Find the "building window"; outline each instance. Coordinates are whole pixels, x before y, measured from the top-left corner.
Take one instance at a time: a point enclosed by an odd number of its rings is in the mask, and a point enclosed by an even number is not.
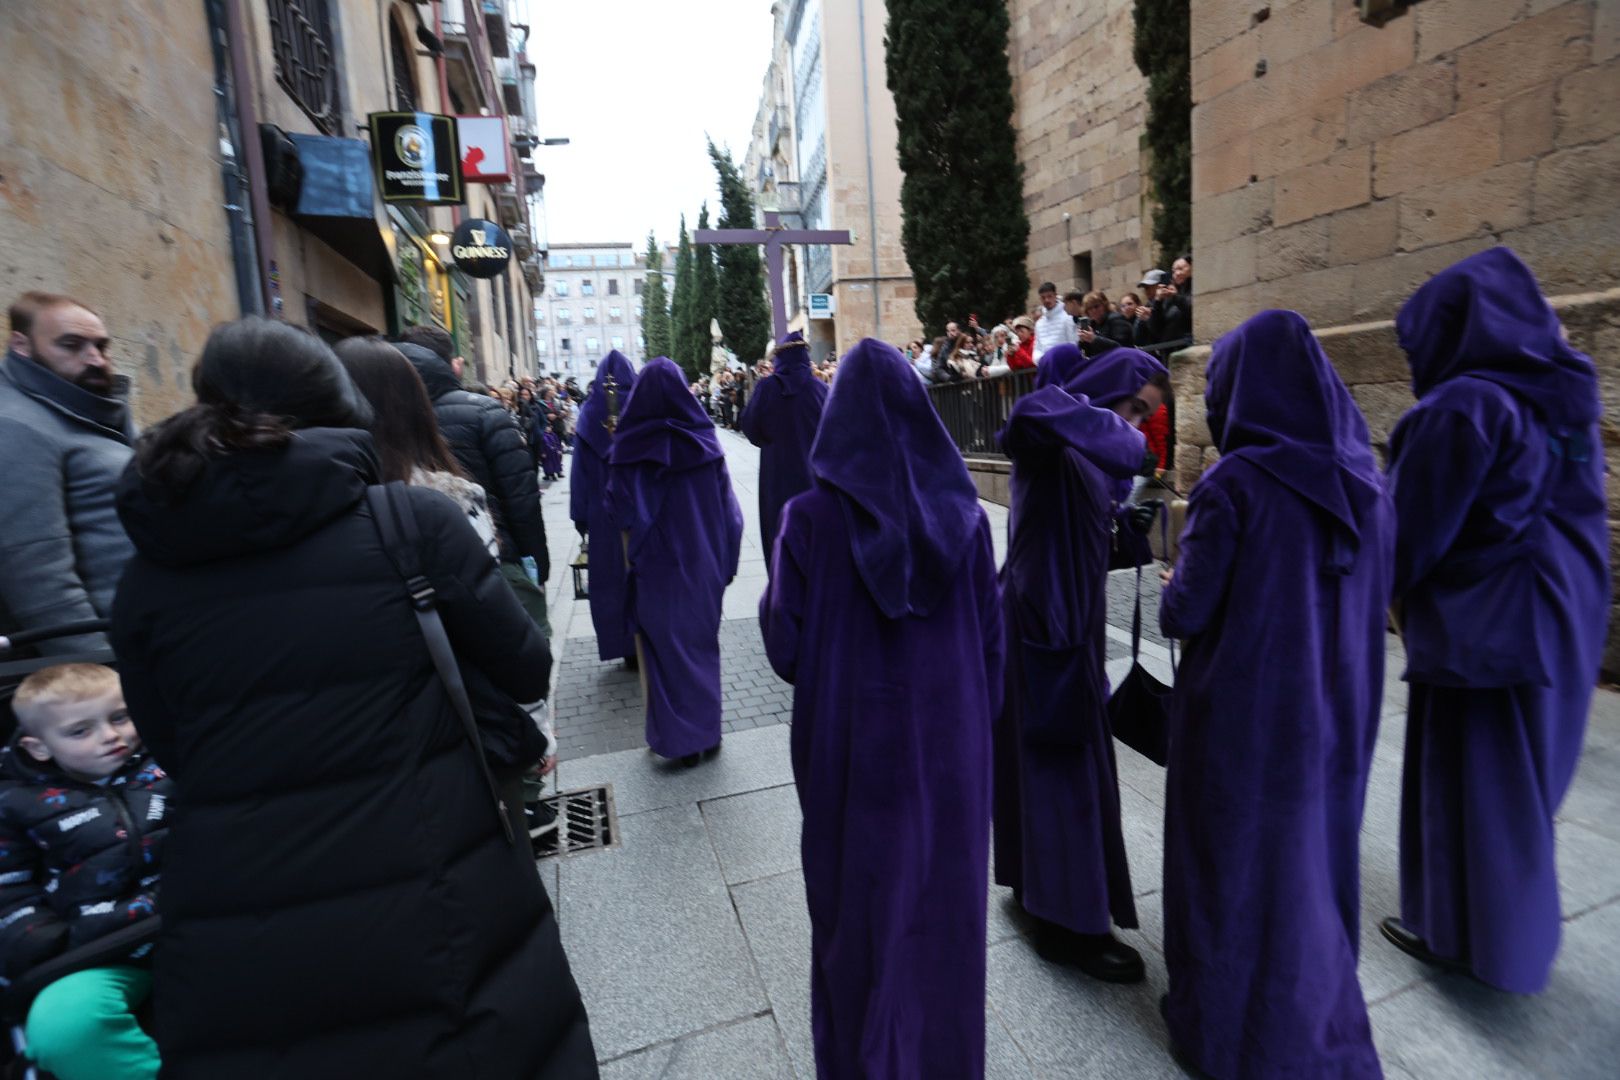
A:
[[[586,338],[586,350],[593,355],[598,353],[600,346],[600,339],[593,337]]]
[[[619,295],[619,280],[615,278],[607,280],[607,291],[609,295]]]
[[[618,263],[619,267],[630,267],[634,265],[634,254],[629,252],[624,252],[619,254]]]
[[[640,319],[643,317],[643,306],[640,302],[635,305],[634,312],[635,318]]]
[[[559,342],[559,350],[564,353],[571,352],[571,339],[567,337],[562,337]]]
[[[401,111],[417,111],[419,107],[415,82],[414,59],[411,51],[406,45],[397,20],[389,19],[389,44],[396,108]]]
[[[341,121],[336,62],[328,0],[269,0],[268,9],[276,80],[322,132],[332,136],[340,133]]]
[[[610,338],[611,347],[616,350],[622,350],[624,346],[625,340],[622,336],[614,336]]]
[[[556,319],[559,324],[564,325],[568,325],[571,320],[571,316],[570,309],[566,308],[556,309]]]
[[[645,280],[640,278],[636,278],[633,284],[633,289],[634,295],[639,296],[643,295],[645,284]]]
[[[596,310],[594,306],[588,306],[583,309],[583,321],[588,323],[596,321]]]
[[[580,296],[595,296],[595,286],[593,281],[589,280],[585,280],[580,283]]]
[[[623,316],[622,307],[614,306],[609,309],[609,322],[616,322],[622,321]]]
[[[569,286],[567,280],[559,280],[552,284],[552,294],[557,297],[567,297],[569,294]]]
[[[563,254],[550,256],[550,265],[554,268],[566,268],[571,266],[571,261],[570,256]]]
[[[546,313],[544,309],[537,307],[535,311],[535,319],[537,323],[545,323],[546,319]]]
[[[547,342],[542,339],[536,341],[535,348],[536,354],[542,356],[546,354],[548,350]]]

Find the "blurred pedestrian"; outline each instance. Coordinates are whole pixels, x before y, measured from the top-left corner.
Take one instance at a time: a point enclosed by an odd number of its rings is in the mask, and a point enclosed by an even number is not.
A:
[[[780,341],[775,353],[776,370],[760,382],[739,422],[740,431],[756,446],[760,447],[758,509],[763,550],[769,551],[775,539],[780,511],[790,498],[811,486],[809,457],[830,389],[810,372],[810,353],[800,332],[795,331]]]
[[[600,661],[624,660],[630,668],[636,665],[635,643],[629,615],[623,545],[608,498],[609,464],[613,441],[625,403],[637,379],[633,366],[619,351],[613,350],[598,364],[591,392],[578,412],[570,488],[570,517],[589,551],[587,557],[590,614]]]

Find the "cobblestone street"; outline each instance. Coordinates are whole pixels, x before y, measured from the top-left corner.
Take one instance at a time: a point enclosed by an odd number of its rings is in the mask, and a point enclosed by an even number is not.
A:
[[[637,676],[597,660],[587,604],[574,602],[566,566],[577,554],[578,538],[567,519],[567,481],[543,494],[553,563],[551,615],[558,659],[554,700],[562,750],[561,789],[611,784],[618,819],[615,846],[540,863],[586,1003],[606,1080],[755,1080],[815,1077],[809,1022],[809,934],[798,855],[799,810],[787,755],[791,692],[767,667],[754,616],[765,568],[755,523],[757,453],[736,435],[720,434],[748,523],[739,575],[726,594],[722,639],[727,738],[720,757],[692,771],[660,761],[644,748]],[[1375,926],[1398,905],[1396,855],[1405,699],[1399,646],[1391,639],[1381,734],[1370,782],[1363,838],[1362,979],[1386,1076],[1408,1080],[1532,1077],[1552,1080],[1609,1077],[1620,1054],[1620,818],[1620,697],[1599,693],[1580,772],[1560,818],[1559,845],[1565,917],[1563,949],[1548,992],[1532,999],[1496,994],[1463,977],[1435,974],[1384,943]],[[990,886],[988,947],[987,1076],[1000,1079],[1181,1076],[1167,1053],[1156,1001],[1166,988],[1159,903],[1164,786],[1162,770],[1122,747],[1118,754],[1126,839],[1142,928],[1121,933],[1148,961],[1148,980],[1136,986],[1109,987],[1040,961],[1011,917],[1009,891]],[[1110,589],[1109,672],[1122,675],[1129,642],[1131,576],[1116,573]],[[1165,651],[1145,642],[1147,664],[1168,678]],[[1005,510],[989,505],[999,550],[1005,541]],[[1154,621],[1156,580],[1144,592],[1144,621]]]

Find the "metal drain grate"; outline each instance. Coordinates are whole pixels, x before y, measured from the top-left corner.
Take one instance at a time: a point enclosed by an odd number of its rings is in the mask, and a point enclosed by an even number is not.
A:
[[[536,859],[556,856],[565,856],[616,846],[618,842],[617,824],[611,784],[557,793],[541,799],[557,811],[557,828],[533,840],[533,851]]]

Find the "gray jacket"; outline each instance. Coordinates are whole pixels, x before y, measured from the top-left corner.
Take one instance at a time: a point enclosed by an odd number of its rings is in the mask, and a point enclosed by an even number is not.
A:
[[[115,511],[115,486],[131,457],[135,431],[126,402],[95,394],[66,381],[30,359],[9,351],[0,367],[0,632],[55,625],[108,616],[117,584],[132,548]],[[104,635],[83,635],[42,643],[38,651],[49,656],[107,648]]]

